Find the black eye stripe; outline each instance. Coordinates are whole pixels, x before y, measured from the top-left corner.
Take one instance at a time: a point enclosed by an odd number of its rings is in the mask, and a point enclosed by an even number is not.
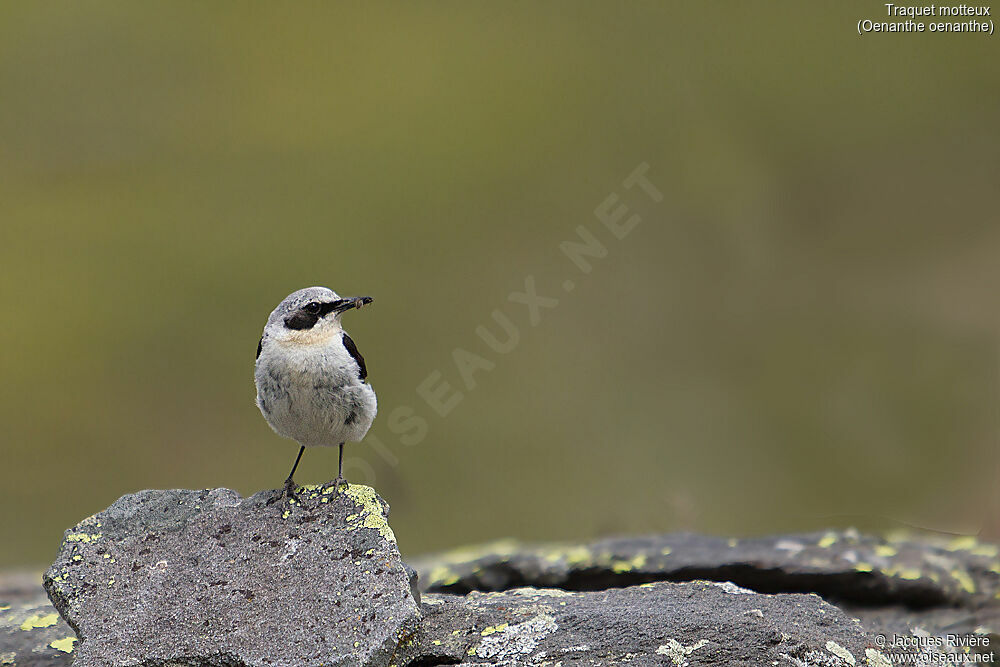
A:
[[[313,328],[319,319],[319,315],[299,310],[285,318],[284,323],[287,328],[295,330],[304,330]]]
[[[336,310],[344,301],[339,299],[331,302],[309,302],[290,315],[285,318],[284,323],[287,328],[295,330],[303,330],[313,328],[317,323],[319,319]]]

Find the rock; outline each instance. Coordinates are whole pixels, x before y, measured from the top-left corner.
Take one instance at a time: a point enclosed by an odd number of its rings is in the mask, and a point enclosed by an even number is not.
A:
[[[431,592],[464,593],[474,590],[502,590],[519,586],[556,587],[571,590],[597,590],[656,581],[687,581],[697,579],[728,581],[762,592],[813,592],[837,603],[868,606],[902,604],[909,607],[958,606],[971,607],[994,603],[1000,588],[1000,563],[997,546],[964,537],[946,541],[915,540],[888,540],[847,531],[737,540],[690,534],[600,540],[586,545],[521,545],[508,541],[410,561],[421,574],[421,587]]]
[[[415,633],[420,615],[387,518],[388,507],[369,487],[352,485],[336,494],[331,486],[300,489],[300,502],[286,500],[276,491],[265,491],[245,499],[229,489],[148,491],[122,497],[110,507],[66,532],[59,557],[44,575],[44,585],[54,605],[79,635],[74,666],[98,665],[300,665],[304,664],[385,665],[401,640]]]
[[[49,601],[40,585],[40,573],[16,573],[0,575],[0,665],[15,665],[23,667],[51,667],[68,665],[77,639],[73,631],[60,617]]]
[[[955,661],[976,659],[953,640],[967,635],[982,643],[969,652],[984,654],[980,661],[996,661],[1000,600],[996,597],[1000,567],[996,546],[967,538],[951,540],[908,539],[884,540],[847,531],[744,540],[681,535],[611,540],[584,545],[539,545],[495,544],[417,561],[424,589],[472,592],[460,595],[425,592],[420,627],[380,659],[397,667],[425,667],[444,664],[483,665],[712,664],[849,666],[902,664],[898,648],[878,646],[878,635],[919,637],[941,649],[923,648],[932,664],[942,664],[940,653],[951,651]],[[13,629],[29,617],[45,618],[55,610],[39,602],[37,584],[24,583],[15,595],[0,585],[0,602],[12,606],[0,615],[0,656],[16,656],[17,664],[68,665],[71,653],[56,654],[39,632],[68,639],[63,623],[26,632]],[[111,533],[93,520],[68,533],[92,536],[71,539],[68,545],[97,545]],[[372,537],[388,527],[378,511],[375,519],[361,518]],[[309,516],[302,508],[281,504],[292,524]],[[303,616],[298,622],[313,629],[286,635],[293,640],[315,631],[315,618]],[[407,584],[405,566],[399,566],[394,584],[401,595]],[[322,488],[310,491],[305,502],[322,504]],[[214,664],[239,664],[220,654]],[[826,598],[800,593],[813,587]],[[672,583],[694,577],[717,580]],[[278,654],[287,647],[278,642],[271,653]],[[496,592],[472,590],[493,586]],[[530,588],[516,582],[536,582]]]
[[[690,583],[652,583],[597,592],[570,592],[559,589],[520,588],[498,593],[473,593],[464,597],[430,594],[425,596],[423,624],[415,637],[402,645],[394,663],[402,667],[433,664],[522,665],[654,665],[871,665],[886,657],[873,650],[861,625],[815,595],[797,594],[763,595],[729,584],[694,582]]]
[[[980,642],[968,652],[981,653],[995,661],[1000,639],[1000,563],[997,546],[968,537],[937,539],[928,537],[888,539],[834,531],[830,532],[739,540],[687,534],[603,540],[588,544],[521,545],[509,540],[410,561],[419,570],[423,589],[434,592],[500,591],[524,585],[582,591],[632,587],[646,582],[702,579],[734,583],[761,593],[814,592],[861,622],[874,642],[877,635],[921,636],[957,656],[966,656],[966,646]]]

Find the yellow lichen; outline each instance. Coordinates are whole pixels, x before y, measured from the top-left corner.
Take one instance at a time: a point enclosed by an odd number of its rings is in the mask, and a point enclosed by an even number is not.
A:
[[[430,582],[436,585],[442,585],[446,586],[454,584],[459,580],[459,575],[446,566],[441,565],[434,568],[429,575]]]
[[[838,538],[837,534],[832,532],[828,532],[817,543],[819,547],[823,548],[827,548],[831,546],[837,542]]]
[[[54,613],[48,614],[36,614],[29,617],[21,624],[20,629],[23,631],[28,631],[37,628],[42,628],[54,626],[58,621],[58,614]]]
[[[980,544],[973,548],[969,552],[973,555],[993,558],[997,556],[1000,551],[996,545],[990,544]]]
[[[446,563],[457,564],[468,563],[489,556],[498,557],[503,560],[519,551],[521,545],[513,539],[503,539],[484,544],[458,548],[448,551],[441,555],[439,560]],[[545,552],[538,554],[548,559],[558,560],[558,556],[554,556],[560,549],[551,550],[547,548]]]
[[[613,554],[609,551],[602,551],[594,555],[594,562],[600,564],[604,564],[609,565],[613,562],[614,558]]]
[[[588,547],[581,545],[556,544],[551,546],[547,546],[535,552],[539,556],[552,563],[563,561],[568,565],[573,566],[590,563],[593,559],[593,555]],[[510,555],[516,551],[516,542],[508,541],[499,542],[489,546],[494,547],[498,546],[502,547],[509,542],[509,552],[499,552],[482,548],[476,548],[483,556],[496,554],[505,555]]]
[[[631,571],[642,567],[646,564],[647,558],[645,554],[640,554],[629,560],[616,560],[612,562],[612,570],[616,573],[622,573]]]
[[[881,570],[886,576],[893,576],[907,580],[916,580],[921,578],[924,574],[916,568],[901,568],[897,566],[891,566]]]
[[[976,587],[974,582],[967,572],[963,570],[956,569],[950,572],[951,576],[958,582],[962,589],[971,594],[976,593]]]
[[[102,537],[102,533],[87,534],[89,533],[71,533],[66,536],[65,541],[70,542],[78,542],[89,543],[97,540]]]
[[[314,499],[318,498],[322,488],[320,485],[314,484],[309,484],[305,485],[302,485],[296,489],[296,493],[300,495],[307,495],[308,499]]]
[[[886,557],[886,558],[895,556],[898,552],[897,548],[887,545],[876,545],[874,550],[876,555],[882,557]]]
[[[74,644],[78,638],[70,636],[65,638],[53,641],[48,645],[52,648],[67,653],[71,653],[74,648]]]
[[[979,544],[975,536],[961,536],[952,540],[947,544],[946,549],[950,551],[966,550],[970,550],[974,548]]]
[[[356,505],[363,508],[361,514],[363,518],[362,527],[377,530],[384,539],[395,542],[396,538],[391,528],[388,524],[382,505],[372,487],[361,485],[348,484],[344,492]]]
[[[503,632],[508,628],[509,624],[507,623],[503,623],[496,626],[489,626],[482,631],[481,634],[483,636],[488,636],[497,632]]]
[[[865,562],[859,562],[853,567],[856,571],[865,573],[866,572],[872,572],[873,568],[872,564]]]
[[[566,549],[563,554],[567,564],[571,566],[576,566],[591,562],[593,556],[591,551],[587,547],[581,546],[577,546]]]

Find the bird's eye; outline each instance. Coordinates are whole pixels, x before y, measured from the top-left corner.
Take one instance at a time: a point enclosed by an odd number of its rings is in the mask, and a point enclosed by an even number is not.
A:
[[[304,306],[304,310],[309,313],[315,314],[320,311],[320,304],[314,301],[308,303]]]

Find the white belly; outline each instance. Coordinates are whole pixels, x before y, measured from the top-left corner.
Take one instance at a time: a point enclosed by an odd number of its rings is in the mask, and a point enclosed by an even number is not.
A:
[[[377,413],[377,401],[373,388],[358,377],[357,366],[337,340],[331,345],[300,347],[276,345],[262,353],[256,364],[257,405],[274,431],[305,446],[331,446],[350,441],[360,441],[368,431]]]

